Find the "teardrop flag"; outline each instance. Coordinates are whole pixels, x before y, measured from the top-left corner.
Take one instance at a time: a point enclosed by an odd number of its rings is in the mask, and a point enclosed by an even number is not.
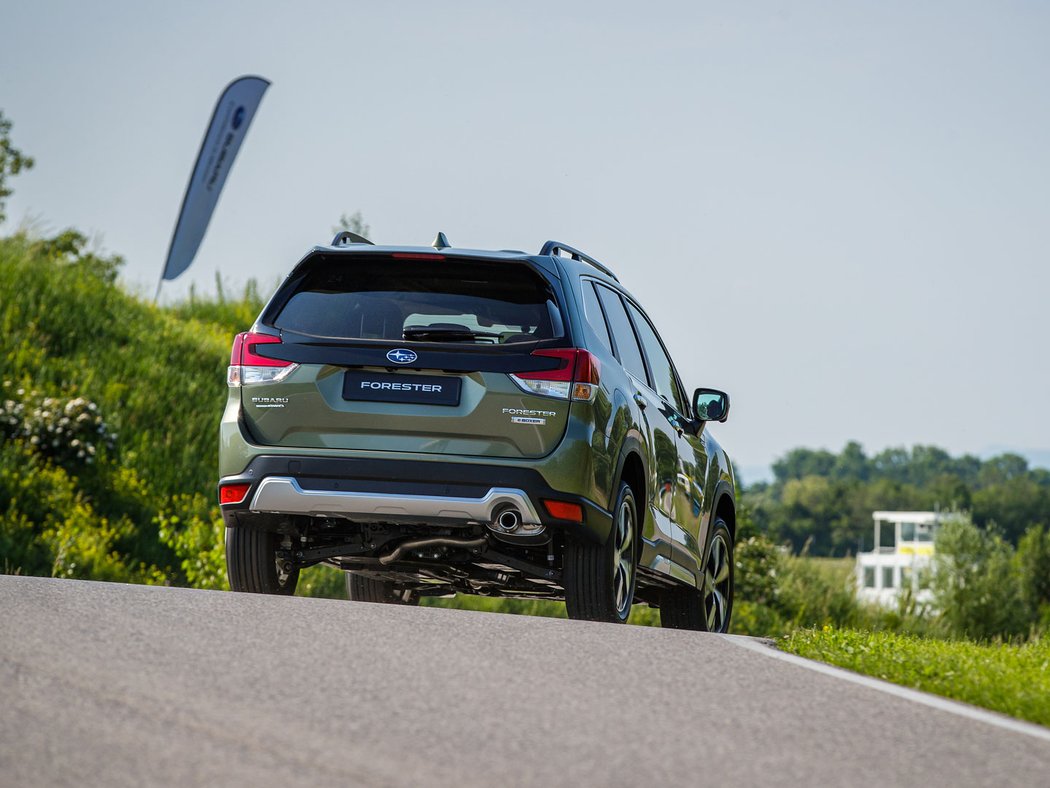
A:
[[[228,85],[219,98],[203,140],[186,191],[172,237],[157,294],[163,281],[175,279],[189,268],[199,248],[227,177],[264,93],[270,84],[268,80],[255,76],[243,76]]]

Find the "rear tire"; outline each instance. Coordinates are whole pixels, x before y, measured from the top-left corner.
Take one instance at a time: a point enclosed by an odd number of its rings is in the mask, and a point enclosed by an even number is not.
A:
[[[296,567],[286,571],[278,567],[276,553],[284,537],[280,534],[251,527],[227,527],[225,536],[227,569],[231,591],[280,595],[293,595],[300,575]]]
[[[583,542],[566,541],[564,557],[563,577],[567,613],[570,619],[625,623],[630,615],[637,578],[637,561],[639,524],[634,496],[629,486],[621,482],[613,513],[613,528],[605,545]]]
[[[661,627],[723,633],[728,631],[732,612],[734,575],[733,541],[725,521],[717,517],[705,556],[701,588],[683,587],[664,592],[661,602]]]
[[[346,578],[348,597],[351,601],[356,601],[403,605],[419,605],[419,595],[409,591],[401,591],[395,588],[393,583],[359,575],[353,572],[346,572]]]

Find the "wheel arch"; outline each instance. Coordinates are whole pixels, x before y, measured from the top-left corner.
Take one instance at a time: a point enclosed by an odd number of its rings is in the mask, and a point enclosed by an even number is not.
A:
[[[644,462],[637,451],[629,451],[622,455],[616,477],[616,485],[618,489],[620,480],[629,486],[637,502],[638,507],[643,511],[646,504],[646,482]],[[614,489],[612,498],[617,493]]]
[[[621,481],[627,484],[635,497],[637,524],[635,538],[640,551],[642,534],[648,509],[647,482],[646,469],[640,441],[629,435],[620,451],[615,474],[613,476],[613,488],[610,492],[610,501],[615,502]]]
[[[735,494],[731,485],[726,480],[721,480],[716,487],[715,494],[715,503],[712,510],[715,518],[720,518],[725,521],[734,542],[736,541],[736,515]]]

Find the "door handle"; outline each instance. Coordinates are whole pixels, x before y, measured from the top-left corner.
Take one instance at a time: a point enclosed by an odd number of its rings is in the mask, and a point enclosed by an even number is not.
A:
[[[633,395],[633,399],[640,408],[644,410],[647,406],[647,401],[643,395],[636,391]]]

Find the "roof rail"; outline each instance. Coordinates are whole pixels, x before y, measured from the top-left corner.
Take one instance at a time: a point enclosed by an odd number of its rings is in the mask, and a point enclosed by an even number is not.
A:
[[[619,283],[618,277],[607,267],[588,255],[564,243],[553,240],[548,240],[540,250],[539,255],[544,256],[550,255],[555,256],[562,256],[562,252],[566,253],[573,260],[585,262],[596,268]]]
[[[356,244],[362,244],[375,245],[370,240],[354,232],[344,230],[339,232],[332,241],[331,246],[339,246],[347,243]]]

